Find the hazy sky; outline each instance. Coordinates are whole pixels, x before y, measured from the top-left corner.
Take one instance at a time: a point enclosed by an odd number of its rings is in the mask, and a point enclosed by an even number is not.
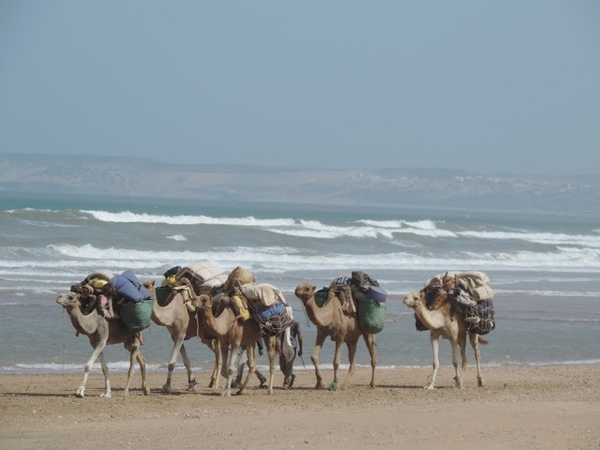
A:
[[[235,163],[291,167],[389,168],[440,167],[477,171],[559,174],[600,173],[600,1],[529,0],[501,1],[270,1],[41,1],[1,0],[0,5],[0,153],[38,153],[147,156],[154,159],[195,163]]]

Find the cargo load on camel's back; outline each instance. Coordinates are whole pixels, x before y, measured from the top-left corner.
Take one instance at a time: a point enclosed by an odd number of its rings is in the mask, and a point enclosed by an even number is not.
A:
[[[186,296],[191,299],[192,295],[210,294],[214,290],[223,285],[227,278],[226,271],[206,259],[201,262],[183,267],[175,266],[164,273],[164,279],[161,284],[156,290],[156,296],[159,305],[163,307],[170,303],[177,291],[190,289],[194,290]]]
[[[130,331],[134,332],[149,328],[153,304],[152,294],[140,283],[137,277],[130,269],[119,275],[107,270],[90,273],[82,282],[72,285],[70,290],[79,294],[83,312],[87,314],[96,308],[103,317],[108,320],[121,320]]]
[[[453,308],[464,320],[467,331],[481,335],[485,335],[494,330],[496,325],[494,317],[495,313],[493,303],[494,291],[488,284],[490,279],[486,273],[478,271],[470,272],[460,272],[452,271],[437,275],[429,280],[424,289],[425,292],[445,292],[452,303]],[[423,331],[427,329],[416,317],[416,326],[418,331]],[[432,306],[426,302],[428,307]]]
[[[241,294],[246,300],[253,317],[258,323],[264,336],[274,336],[283,333],[286,329],[290,327],[293,321],[293,314],[284,297],[280,289],[273,285],[268,283],[258,283],[255,282],[242,285],[240,289]]]
[[[355,315],[359,320],[359,325],[363,331],[372,334],[376,334],[382,331],[384,327],[387,310],[385,303],[387,298],[387,294],[385,290],[380,287],[378,282],[363,272],[357,271],[353,271],[350,276],[346,275],[342,275],[334,279],[331,283],[329,287],[321,289],[315,293],[315,300],[319,306],[330,300],[330,295],[337,297],[342,304],[342,308],[345,314]]]
[[[131,270],[127,270],[120,275],[116,275],[107,283],[116,290],[116,298],[112,299],[113,303],[117,303],[120,317],[130,331],[140,331],[149,327],[151,322],[152,309],[154,301],[150,292],[141,284],[136,276]],[[124,298],[124,302],[119,300]]]

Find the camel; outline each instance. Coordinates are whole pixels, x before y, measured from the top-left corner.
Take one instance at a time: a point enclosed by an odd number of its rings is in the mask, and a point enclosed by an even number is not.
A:
[[[433,372],[429,377],[425,388],[434,390],[437,373],[439,368],[439,337],[450,340],[453,363],[455,370],[455,387],[463,388],[462,375],[467,369],[466,348],[466,337],[467,333],[476,358],[478,387],[484,387],[484,382],[481,372],[479,343],[484,344],[489,342],[475,333],[467,332],[464,319],[453,308],[447,292],[451,287],[445,283],[441,290],[430,292],[427,287],[419,291],[410,293],[404,297],[403,303],[414,310],[418,318],[426,328],[430,330],[430,339],[433,352]],[[425,298],[430,295],[435,296],[431,306],[427,307]],[[460,369],[458,363],[457,346],[460,347],[462,365]]]
[[[263,338],[268,355],[270,368],[267,394],[273,394],[273,390],[275,366],[275,356],[277,345],[276,336],[267,337],[261,336],[261,330],[257,322],[252,318],[242,321],[233,309],[227,305],[217,317],[213,312],[213,298],[209,295],[203,294],[191,300],[193,305],[202,319],[202,323],[210,334],[217,336],[220,344],[221,357],[218,363],[220,372],[227,380],[225,387],[221,394],[223,396],[231,396],[231,385],[233,377],[237,373],[236,362],[238,351],[241,346],[246,348],[247,356],[248,372],[236,394],[243,394],[251,376],[256,371],[255,350],[255,344],[259,339]],[[222,297],[219,302],[228,302],[229,297]]]
[[[215,363],[209,387],[218,390],[218,361],[220,357],[217,340],[209,337],[197,319],[195,311],[191,311],[187,306],[190,300],[193,289],[186,278],[182,278],[184,285],[188,284],[182,289],[174,289],[171,300],[168,305],[161,307],[156,299],[155,282],[146,280],[141,283],[150,291],[155,300],[152,313],[152,321],[157,325],[167,327],[173,342],[173,348],[168,364],[168,373],[167,380],[162,389],[162,393],[172,393],[171,383],[172,375],[179,353],[181,354],[188,377],[188,386],[186,390],[192,391],[196,390],[196,381],[192,372],[191,363],[184,345],[184,341],[196,336],[215,353]]]
[[[130,365],[125,389],[123,395],[128,397],[131,381],[134,373],[135,361],[139,363],[142,379],[142,389],[144,395],[148,395],[150,391],[146,384],[146,362],[140,351],[140,347],[144,342],[141,330],[137,332],[130,332],[121,320],[107,320],[94,308],[89,314],[85,315],[81,312],[80,294],[73,292],[58,294],[56,302],[62,306],[69,315],[71,322],[77,331],[77,335],[82,334],[87,336],[93,348],[92,354],[84,367],[84,376],[75,396],[80,398],[84,397],[86,383],[90,371],[96,359],[100,360],[105,380],[105,389],[101,397],[111,397],[111,388],[109,378],[109,370],[103,352],[106,345],[124,343],[125,348],[130,352]]]
[[[317,333],[315,347],[311,359],[314,365],[317,382],[315,388],[322,389],[323,385],[322,377],[319,370],[319,354],[325,340],[328,335],[335,343],[335,354],[333,363],[334,373],[334,380],[329,388],[334,391],[338,386],[338,371],[340,364],[342,345],[347,344],[350,365],[348,373],[340,389],[346,390],[349,382],[355,371],[355,358],[359,337],[363,337],[371,358],[372,375],[369,388],[375,388],[375,371],[377,364],[377,358],[375,349],[376,345],[375,335],[364,332],[360,328],[358,318],[354,315],[344,313],[341,302],[331,291],[325,304],[320,308],[316,303],[314,295],[317,287],[309,283],[304,283],[295,288],[295,294],[302,302],[309,318],[317,328]]]

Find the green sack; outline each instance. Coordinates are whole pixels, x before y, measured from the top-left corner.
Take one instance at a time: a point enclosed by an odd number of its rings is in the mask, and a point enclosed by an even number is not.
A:
[[[134,332],[140,331],[149,327],[151,322],[151,318],[154,300],[152,298],[135,303],[131,302],[124,303],[120,305],[119,312],[121,319],[129,330],[129,331]]]
[[[359,325],[364,332],[371,334],[376,334],[382,331],[384,327],[387,309],[386,308],[385,303],[380,303],[368,298],[364,298],[362,299],[356,299],[357,314],[359,321]]]

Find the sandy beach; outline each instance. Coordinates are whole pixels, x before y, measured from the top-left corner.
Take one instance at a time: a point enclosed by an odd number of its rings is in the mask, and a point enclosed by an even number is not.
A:
[[[257,387],[257,380],[253,376],[246,394],[225,398],[208,391],[209,374],[197,374],[199,390],[186,393],[186,376],[178,370],[174,376],[174,394],[160,394],[166,373],[152,373],[147,376],[152,393],[144,397],[140,388],[141,378],[137,370],[129,397],[122,396],[126,373],[115,373],[111,375],[112,398],[100,398],[104,379],[98,371],[90,374],[85,399],[73,396],[82,374],[10,374],[0,375],[0,447],[4,449],[185,449],[201,448],[220,449],[362,449],[366,448],[455,449],[600,449],[600,365],[575,366],[513,367],[484,367],[485,388],[477,388],[473,367],[465,376],[465,388],[461,390],[452,386],[453,368],[441,367],[437,387],[434,391],[422,389],[429,372],[425,367],[378,370],[378,387],[374,390],[368,388],[370,370],[358,369],[348,391],[315,390],[312,370],[298,371],[295,386],[289,391],[281,389],[281,373],[276,374],[276,389],[272,397]],[[332,371],[325,371],[325,382],[332,381]]]

